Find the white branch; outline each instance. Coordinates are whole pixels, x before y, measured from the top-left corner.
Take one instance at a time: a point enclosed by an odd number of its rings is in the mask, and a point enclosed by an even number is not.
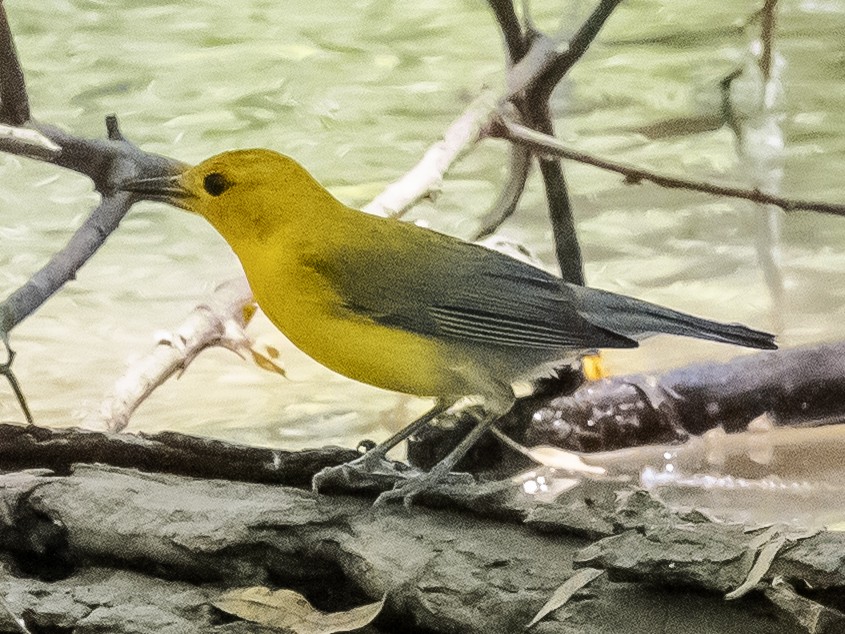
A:
[[[112,394],[101,405],[101,419],[110,431],[120,431],[125,429],[133,412],[156,388],[174,374],[183,372],[190,362],[204,349],[213,346],[222,346],[241,354],[250,348],[252,342],[243,330],[248,320],[244,309],[253,302],[252,293],[244,277],[220,284],[208,302],[197,306],[174,332],[160,337],[157,345],[149,354],[136,363],[115,383]]]
[[[61,147],[35,129],[16,127],[0,124],[0,152],[7,153],[42,160],[49,160],[57,157],[61,152]]]
[[[400,216],[421,199],[433,196],[440,192],[444,176],[455,161],[481,138],[483,129],[497,103],[494,93],[485,89],[449,127],[441,140],[430,147],[419,162],[402,177],[386,187],[384,191],[361,210],[377,216]]]

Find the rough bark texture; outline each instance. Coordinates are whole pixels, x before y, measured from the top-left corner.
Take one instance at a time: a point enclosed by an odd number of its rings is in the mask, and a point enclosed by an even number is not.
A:
[[[730,432],[744,431],[752,420],[766,413],[776,424],[784,426],[840,421],[845,410],[845,341],[743,356],[724,363],[701,363],[671,370],[661,375],[627,375],[582,384],[573,392],[572,375],[555,391],[566,396],[551,396],[547,393],[521,400],[511,414],[498,427],[526,446],[548,445],[579,452],[605,451],[649,444],[677,442],[718,427]],[[422,466],[432,465],[459,441],[470,421],[460,417],[417,437],[409,449],[409,459]],[[496,442],[489,442],[462,463],[462,468],[472,471],[484,470],[512,459],[515,466],[524,466],[522,459],[501,448]]]
[[[698,514],[675,515],[643,492],[631,490],[617,495],[613,486],[590,482],[569,492],[553,504],[541,504],[509,482],[441,490],[410,511],[398,506],[372,509],[370,498],[317,495],[305,490],[265,484],[200,479],[110,467],[77,465],[61,476],[41,469],[0,475],[0,560],[5,564],[0,589],[11,613],[23,618],[31,632],[118,633],[263,632],[260,627],[227,617],[209,604],[227,589],[256,585],[299,590],[322,610],[344,609],[388,596],[387,605],[368,632],[520,632],[557,588],[581,565],[604,568],[612,573],[591,583],[534,628],[538,633],[651,633],[655,631],[744,633],[841,632],[845,567],[845,535],[832,533],[788,538],[760,586],[768,587],[776,575],[780,584],[730,603],[717,594],[737,587],[749,570],[760,534],[729,525],[713,524]],[[10,616],[0,619],[0,632],[20,632]]]

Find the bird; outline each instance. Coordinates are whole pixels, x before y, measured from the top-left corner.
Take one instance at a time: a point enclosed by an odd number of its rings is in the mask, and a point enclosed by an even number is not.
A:
[[[377,217],[349,207],[337,199],[294,159],[269,149],[225,151],[192,167],[182,166],[165,174],[130,178],[119,187],[138,200],[161,201],[204,217],[227,242],[240,261],[258,305],[277,328],[297,347],[325,367],[358,381],[396,392],[436,399],[432,408],[386,441],[349,464],[323,470],[314,477],[315,490],[334,479],[375,472],[388,451],[467,396],[483,398],[486,412],[459,445],[429,472],[399,481],[393,490],[382,493],[377,502],[402,499],[406,504],[445,476],[477,440],[514,405],[513,383],[541,375],[555,365],[576,360],[583,351],[607,348],[635,348],[643,338],[660,333],[717,341],[756,349],[776,349],[775,336],[740,325],[714,322],[609,291],[571,284],[546,271],[483,246],[393,218]]]

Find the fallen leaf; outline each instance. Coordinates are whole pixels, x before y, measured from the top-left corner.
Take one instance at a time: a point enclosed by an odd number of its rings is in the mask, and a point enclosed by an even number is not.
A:
[[[255,363],[261,368],[267,371],[279,374],[284,377],[287,376],[284,368],[275,362],[274,360],[280,356],[278,350],[268,345],[266,349],[267,354],[260,352],[253,346],[249,349]]]
[[[725,599],[731,600],[739,598],[745,595],[757,585],[768,571],[774,559],[782,547],[786,542],[786,538],[781,535],[777,535],[759,550],[755,563],[749,571],[745,580],[740,586],[725,595]]]
[[[244,326],[248,324],[256,313],[258,309],[257,303],[253,302],[249,302],[242,307],[242,317]]]
[[[555,592],[549,600],[526,627],[528,629],[532,627],[546,616],[566,604],[575,593],[600,576],[606,571],[593,568],[585,568],[580,570],[565,581]]]
[[[384,606],[386,595],[381,601],[357,607],[344,612],[325,613],[313,607],[307,599],[298,593],[291,590],[283,589],[274,591],[265,587],[258,586],[238,589],[228,592],[212,603],[218,609],[248,621],[271,627],[286,629],[296,634],[330,634],[357,630],[372,622]]]

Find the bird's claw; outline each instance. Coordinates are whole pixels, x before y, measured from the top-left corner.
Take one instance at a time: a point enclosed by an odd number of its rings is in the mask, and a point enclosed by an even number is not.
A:
[[[471,475],[463,473],[459,474],[451,473],[449,469],[441,469],[438,465],[428,472],[397,482],[392,489],[381,493],[376,499],[373,506],[380,507],[394,500],[401,499],[404,507],[408,509],[412,506],[415,498],[421,494],[429,492],[435,488],[438,484],[459,485],[465,486],[475,481]]]
[[[380,490],[408,477],[410,472],[399,471],[394,463],[377,457],[373,458],[366,455],[353,461],[336,466],[324,468],[312,477],[312,491],[316,494],[323,489],[351,490],[355,491]]]

